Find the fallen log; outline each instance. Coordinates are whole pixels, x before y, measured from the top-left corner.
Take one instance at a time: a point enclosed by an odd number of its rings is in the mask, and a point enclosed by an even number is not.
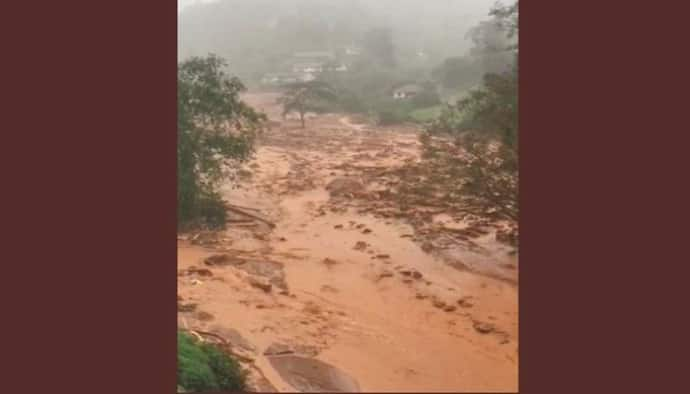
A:
[[[260,209],[248,207],[246,207],[234,204],[226,203],[224,204],[227,206],[232,207],[240,209],[252,210],[253,211],[260,212]]]
[[[229,211],[237,213],[249,217],[267,224],[268,225],[272,228],[275,228],[276,226],[275,224],[267,220],[252,214],[246,212],[238,208],[236,208],[232,206],[227,205],[226,207]]]
[[[254,223],[255,221],[252,219],[227,219],[226,221],[227,223],[240,224]]]
[[[239,360],[244,362],[251,363],[255,361],[253,358],[249,357],[234,351],[232,344],[227,341],[226,339],[219,335],[214,333],[197,330],[187,330],[192,334],[201,340],[199,341],[206,342],[203,340],[203,336],[207,336],[215,338],[219,340],[226,351]]]

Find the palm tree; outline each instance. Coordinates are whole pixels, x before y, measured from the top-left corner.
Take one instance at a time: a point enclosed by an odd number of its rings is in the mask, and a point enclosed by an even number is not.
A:
[[[291,112],[299,112],[302,128],[305,128],[305,114],[311,110],[317,110],[319,102],[331,102],[336,100],[336,92],[334,88],[326,82],[320,81],[309,81],[307,82],[299,82],[288,85],[286,91],[279,101],[283,104],[283,117]]]

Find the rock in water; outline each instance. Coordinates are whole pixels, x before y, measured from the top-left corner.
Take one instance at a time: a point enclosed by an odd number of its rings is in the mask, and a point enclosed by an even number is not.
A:
[[[205,264],[211,266],[224,266],[228,265],[233,266],[238,266],[246,263],[246,259],[241,258],[227,254],[218,254],[207,257],[204,261]]]
[[[339,177],[330,182],[326,187],[332,197],[336,197],[343,196],[352,195],[363,190],[364,186],[360,181],[352,177]]]
[[[483,334],[487,334],[492,332],[496,330],[493,324],[477,321],[475,321],[473,325],[474,329],[478,332]]]
[[[290,349],[288,345],[280,343],[272,343],[264,352],[263,354],[267,356],[285,355],[294,353],[294,351]]]
[[[368,245],[366,242],[362,241],[358,241],[354,247],[355,250],[362,251],[366,249]]]
[[[436,299],[432,300],[432,305],[437,308],[442,309],[443,309],[446,307],[446,303],[444,301]]]
[[[260,289],[267,293],[271,292],[272,288],[272,284],[267,280],[263,278],[253,277],[255,276],[249,276],[248,279],[249,284],[252,286]]]

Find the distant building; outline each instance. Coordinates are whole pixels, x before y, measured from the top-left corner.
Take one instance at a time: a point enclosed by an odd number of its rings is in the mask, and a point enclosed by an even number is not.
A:
[[[345,55],[350,56],[359,56],[361,53],[361,49],[358,47],[353,45],[351,46],[346,46],[344,49],[344,51]]]
[[[308,73],[302,73],[298,78],[303,82],[307,82],[315,80],[316,78],[313,73],[306,72]]]
[[[292,71],[296,73],[303,73],[316,74],[321,73],[326,71],[335,72],[343,72],[348,71],[348,67],[345,64],[334,61],[329,61],[325,62],[298,62],[294,63],[292,67]]]
[[[323,72],[324,63],[320,62],[299,62],[293,64],[293,72],[298,73],[319,73]]]
[[[298,75],[294,73],[268,73],[262,78],[261,83],[265,85],[282,85],[282,84],[298,82],[300,80]]]
[[[414,96],[423,90],[419,85],[415,84],[409,84],[398,88],[393,91],[393,97],[396,99],[406,99]]]
[[[330,51],[305,51],[303,52],[294,52],[293,57],[297,60],[303,62],[319,62],[324,63],[330,61],[335,60],[335,54]]]
[[[330,68],[329,69],[330,71],[343,72],[344,72],[348,71],[348,67],[344,64],[337,64]]]
[[[293,72],[291,73],[270,73],[263,76],[261,80],[261,84],[269,86],[279,86],[292,83],[301,82],[306,82],[311,81],[316,79],[313,73]]]

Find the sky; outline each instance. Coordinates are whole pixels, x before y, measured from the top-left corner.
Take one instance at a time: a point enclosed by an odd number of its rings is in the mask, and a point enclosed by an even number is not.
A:
[[[446,1],[451,1],[457,3],[464,3],[468,5],[483,6],[488,10],[497,0],[443,0]],[[200,3],[218,1],[216,0],[177,0],[178,4],[178,13],[182,11],[183,8],[187,6],[198,2]],[[373,3],[377,0],[367,0]],[[418,0],[421,1],[435,1],[433,0]],[[504,1],[504,3],[509,3],[513,1]],[[275,1],[281,1],[277,0]]]

